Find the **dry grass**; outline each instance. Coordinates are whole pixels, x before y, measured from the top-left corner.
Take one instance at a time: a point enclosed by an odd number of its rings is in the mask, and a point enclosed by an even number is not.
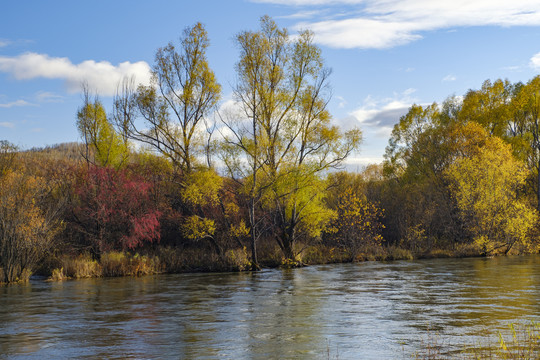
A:
[[[80,255],[76,257],[65,256],[60,259],[60,267],[53,269],[51,275],[50,279],[54,281],[60,281],[72,278],[78,279],[81,278],[125,276],[139,276],[158,273],[162,272],[162,267],[157,257],[142,256],[138,254],[130,254],[122,252],[110,252],[102,255],[100,263],[88,255]]]

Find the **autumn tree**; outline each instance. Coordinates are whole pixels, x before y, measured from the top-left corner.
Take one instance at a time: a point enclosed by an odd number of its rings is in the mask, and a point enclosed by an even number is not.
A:
[[[383,226],[381,222],[383,215],[383,211],[360,194],[355,193],[352,187],[349,187],[339,195],[336,209],[337,217],[331,222],[330,226],[327,230],[327,236],[331,239],[338,245],[350,252],[352,261],[357,259],[361,252],[366,252],[378,247],[380,247],[383,239],[381,233]]]
[[[512,118],[509,106],[515,91],[515,86],[507,80],[499,80],[493,82],[486,80],[482,85],[481,89],[477,90],[469,90],[463,100],[462,106],[458,116],[464,122],[469,122],[473,121],[481,125],[490,135],[494,135],[500,137],[505,137],[508,133],[512,124]]]
[[[83,104],[77,113],[77,127],[80,135],[84,142],[86,149],[84,156],[87,161],[100,166],[110,166],[119,168],[126,163],[129,153],[129,146],[127,139],[123,138],[117,133],[107,115],[103,105],[97,96],[91,101],[88,86],[83,86]]]
[[[185,29],[178,48],[172,43],[157,50],[152,71],[151,85],[141,85],[135,90],[132,82],[128,79],[121,84],[119,93],[114,100],[114,117],[117,128],[130,138],[149,145],[172,161],[184,173],[190,173],[200,162],[200,158],[205,148],[205,120],[219,100],[221,89],[208,63],[206,53],[209,43],[207,32],[200,22],[193,26]],[[141,128],[137,123],[137,119],[142,119],[144,124]]]
[[[203,209],[217,197],[221,184],[220,178],[211,166],[209,150],[211,137],[213,127],[209,125],[208,118],[220,98],[221,87],[208,63],[206,53],[209,43],[207,32],[200,22],[193,26],[185,29],[177,47],[172,42],[156,51],[150,85],[140,85],[135,89],[132,80],[126,79],[120,86],[118,94],[114,100],[114,120],[117,128],[124,136],[147,146],[168,159],[172,164],[177,175],[174,180],[178,185],[177,199],[172,200],[176,211],[181,211],[183,216],[182,232],[186,238],[195,241],[205,239],[214,240],[214,220],[207,217]]]
[[[385,235],[392,243],[400,243],[414,250],[429,251],[435,243],[453,245],[463,238],[461,220],[458,215],[455,202],[448,189],[448,182],[443,173],[456,159],[471,153],[489,137],[480,124],[473,122],[463,122],[456,116],[459,112],[452,97],[441,105],[435,104],[425,107],[413,105],[394,127],[385,156],[384,171],[388,180],[381,194],[382,207],[386,210]]]
[[[128,250],[137,248],[148,242],[158,241],[160,237],[160,225],[159,220],[160,214],[151,198],[152,192],[151,184],[145,181],[139,176],[132,174],[128,174],[126,170],[117,170],[113,168],[91,166],[82,172],[75,187],[75,198],[72,206],[73,224],[83,241],[89,251],[99,258],[103,252],[114,250]]]
[[[519,197],[520,189],[524,184],[527,173],[524,164],[513,157],[510,146],[497,137],[491,137],[483,147],[479,148],[477,153],[472,156],[459,159],[447,169],[446,174],[452,182],[450,187],[455,198],[463,221],[474,240],[481,248],[484,254],[489,254],[500,248],[504,248],[504,252],[508,253],[516,243],[526,246],[531,246],[529,232],[537,220],[537,212]]]
[[[249,200],[249,204],[252,257],[256,259],[255,244],[263,229],[256,215],[256,207],[263,207],[271,226],[271,232],[286,259],[295,259],[295,244],[301,236],[317,236],[332,217],[332,212],[323,206],[323,195],[326,184],[320,175],[325,171],[340,165],[359,144],[361,137],[359,130],[352,130],[344,134],[336,127],[331,125],[331,117],[327,109],[330,93],[328,85],[330,70],[325,67],[320,50],[313,42],[313,34],[309,31],[303,31],[293,40],[286,29],[280,29],[272,19],[266,16],[261,19],[260,31],[244,31],[235,38],[240,50],[240,59],[237,65],[238,82],[234,90],[235,101],[240,109],[238,114],[226,117],[224,123],[228,130],[225,136],[225,152],[224,161],[231,175],[244,183]]]
[[[53,189],[53,184],[49,183],[42,178],[24,174],[21,172],[7,171],[0,178],[0,282],[12,282],[26,280],[45,252],[49,250],[52,245],[54,237],[60,229],[61,225],[57,217],[57,208],[45,206],[44,200]]]

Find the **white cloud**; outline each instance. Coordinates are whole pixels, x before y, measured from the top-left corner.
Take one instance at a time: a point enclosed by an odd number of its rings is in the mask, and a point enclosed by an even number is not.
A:
[[[359,108],[351,113],[351,118],[356,120],[357,124],[361,125],[361,127],[368,127],[374,129],[378,137],[387,137],[390,133],[392,128],[399,120],[417,100],[412,96],[416,89],[407,89],[404,92],[397,94],[390,98],[378,99],[369,96],[364,100],[364,104]]]
[[[530,67],[536,70],[540,70],[540,52],[536,54],[530,59],[530,64],[529,62]]]
[[[540,26],[540,2],[536,0],[465,0],[443,1],[421,0],[263,0],[255,1],[293,6],[302,6],[335,8],[336,15],[333,19],[321,21],[308,21],[297,24],[296,29],[312,28],[319,43],[333,47],[342,48],[387,48],[405,44],[422,38],[424,32],[441,29],[454,30],[458,27],[481,26]],[[344,17],[344,13],[352,14]]]
[[[18,100],[13,102],[7,103],[0,103],[0,108],[10,108],[14,107],[31,106],[36,106],[24,100]]]
[[[3,47],[8,46],[11,42],[8,40],[4,39],[0,39],[0,48]]]
[[[60,95],[49,92],[42,91],[37,93],[36,97],[39,102],[46,103],[59,103],[64,101],[64,97]]]
[[[0,127],[10,128],[11,129],[15,127],[14,123],[10,122],[0,122]]]
[[[133,63],[129,62],[123,62],[115,66],[106,61],[97,62],[93,60],[87,60],[77,64],[73,64],[68,58],[50,57],[45,54],[27,53],[14,57],[0,56],[0,71],[9,73],[19,80],[26,80],[38,78],[57,79],[64,80],[68,91],[74,93],[81,90],[81,85],[84,81],[89,85],[90,89],[94,90],[103,95],[114,95],[118,84],[125,76],[135,76],[138,83],[148,83],[150,78],[150,68],[148,64],[142,61]]]
[[[441,80],[444,82],[449,82],[456,81],[456,77],[453,75],[450,74],[446,76]]]

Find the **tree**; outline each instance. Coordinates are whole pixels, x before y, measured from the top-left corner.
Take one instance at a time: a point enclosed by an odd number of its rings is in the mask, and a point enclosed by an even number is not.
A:
[[[124,170],[92,166],[82,173],[75,188],[75,202],[72,209],[75,225],[91,252],[98,258],[104,251],[133,249],[141,246],[146,242],[158,241],[160,237],[160,225],[159,220],[160,214],[151,198],[152,189],[150,184],[137,175],[130,175]]]
[[[96,95],[94,102],[90,101],[89,90],[86,85],[83,88],[84,95],[83,100],[83,106],[78,110],[77,117],[77,127],[82,138],[86,146],[86,151],[84,156],[87,161],[101,166],[112,166],[118,169],[125,164],[129,154],[129,148],[127,139],[121,137],[115,130],[112,124],[107,117],[105,110],[101,102]]]
[[[125,136],[149,145],[168,158],[184,173],[190,173],[199,162],[198,158],[205,149],[204,132],[205,119],[219,99],[221,88],[217,82],[214,73],[210,68],[206,56],[206,50],[209,45],[207,33],[202,24],[197,22],[192,28],[185,28],[178,51],[173,42],[157,50],[152,71],[152,84],[148,86],[139,85],[136,91],[128,78],[121,86],[120,92],[114,99],[114,118],[117,126]],[[142,118],[145,125],[141,130],[136,124],[137,118]]]
[[[519,197],[520,189],[524,184],[527,173],[524,164],[514,158],[510,146],[497,137],[492,137],[473,155],[459,159],[447,169],[446,174],[451,181],[450,189],[457,202],[461,217],[467,229],[476,243],[480,245],[484,254],[489,254],[500,248],[505,248],[505,253],[509,252],[516,243],[527,246],[531,245],[529,232],[537,220],[537,212]]]
[[[60,223],[53,208],[48,208],[43,205],[43,200],[52,190],[52,186],[43,179],[38,177],[25,175],[20,172],[7,171],[0,179],[0,275],[0,282],[14,282],[22,280],[27,280],[33,269],[46,251],[50,249],[54,236],[60,229]]]
[[[469,90],[463,100],[462,106],[458,116],[464,122],[468,122],[473,121],[479,124],[491,135],[502,137],[506,136],[512,124],[512,119],[509,106],[512,96],[515,91],[515,86],[507,80],[504,81],[499,79],[493,82],[486,80],[482,85],[481,90]]]
[[[249,202],[252,259],[256,260],[255,245],[260,235],[265,231],[256,215],[256,208],[261,206],[268,215],[266,220],[272,225],[270,230],[286,258],[295,259],[295,244],[300,237],[307,234],[299,229],[309,229],[309,235],[317,235],[332,217],[332,212],[324,208],[322,194],[326,183],[321,178],[321,174],[330,168],[339,166],[360,143],[361,135],[359,129],[343,133],[336,127],[331,125],[331,117],[327,109],[329,95],[328,78],[331,71],[324,67],[320,49],[313,43],[313,34],[308,31],[301,32],[295,39],[291,39],[286,29],[280,29],[272,19],[266,16],[261,19],[261,29],[255,32],[247,31],[240,33],[236,38],[240,51],[240,60],[237,65],[238,82],[233,93],[241,112],[236,117],[230,116],[223,120],[230,133],[225,136],[224,161],[228,168],[229,174],[246,185]]]
[[[222,182],[216,172],[211,168],[210,147],[213,128],[208,125],[208,117],[219,100],[221,89],[208,63],[206,53],[209,43],[207,32],[200,22],[193,26],[185,29],[178,47],[171,43],[156,51],[155,60],[152,70],[151,85],[139,85],[135,91],[133,81],[128,79],[124,80],[114,101],[114,119],[117,129],[127,138],[135,140],[148,146],[165,157],[171,162],[176,173],[175,180],[179,188],[176,200],[171,198],[175,211],[181,211],[184,219],[181,225],[184,237],[191,240],[210,239],[219,253],[219,247],[213,240],[213,220],[208,218],[203,210],[208,204],[208,198],[216,198]],[[193,193],[205,192],[206,196],[192,197]],[[138,120],[142,120],[143,127],[138,126]],[[208,166],[204,166],[204,154]],[[205,181],[216,181],[212,185]],[[194,199],[202,201],[197,204]],[[194,186],[201,187],[194,190]]]
[[[383,216],[383,211],[374,204],[368,201],[354,192],[352,187],[350,187],[338,196],[338,203],[336,208],[337,216],[332,222],[328,230],[328,237],[347,250],[351,253],[351,258],[354,262],[362,251],[366,251],[380,246],[382,242],[381,232],[384,227],[380,221]]]
[[[457,159],[470,153],[485,142],[487,134],[477,122],[463,122],[455,116],[458,113],[454,99],[450,98],[441,106],[434,104],[426,108],[414,104],[394,127],[385,156],[384,171],[388,181],[383,192],[382,205],[386,211],[385,230],[385,237],[393,243],[401,242],[417,250],[428,250],[436,242],[451,244],[458,242],[463,238],[461,222],[455,204],[448,189],[448,181],[443,175],[445,170]],[[423,233],[423,239],[417,238],[419,233]]]

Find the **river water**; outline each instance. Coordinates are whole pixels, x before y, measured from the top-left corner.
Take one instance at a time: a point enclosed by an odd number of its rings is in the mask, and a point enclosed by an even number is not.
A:
[[[19,359],[107,358],[164,359],[409,359],[428,344],[441,345],[443,352],[462,351],[465,344],[485,343],[485,336],[496,342],[496,331],[508,328],[509,323],[527,323],[540,320],[540,256],[483,259],[444,259],[313,266],[294,270],[266,270],[254,273],[186,274],[125,278],[94,279],[60,282],[32,281],[28,284],[0,287],[0,358]]]

